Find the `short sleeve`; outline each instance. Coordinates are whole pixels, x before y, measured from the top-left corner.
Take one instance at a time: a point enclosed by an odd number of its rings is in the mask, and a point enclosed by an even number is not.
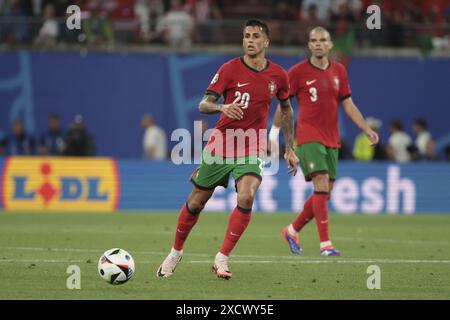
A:
[[[230,63],[226,63],[222,65],[214,76],[206,92],[207,94],[211,94],[215,96],[218,98],[222,95],[228,86],[231,78],[232,70]]]
[[[296,70],[295,65],[293,68],[292,66],[288,72],[288,77],[290,85],[290,89],[289,94],[291,96],[297,96],[297,92],[299,91],[299,87],[298,72],[296,72]]]
[[[347,72],[344,66],[341,66],[340,71],[341,75],[340,76],[339,93],[339,97],[340,101],[344,100],[350,97],[351,95],[351,90],[350,86]]]
[[[280,86],[278,90],[277,95],[278,99],[281,101],[287,100],[289,97],[290,91],[290,87],[289,80],[287,72],[283,69],[282,69],[281,73],[281,77]]]

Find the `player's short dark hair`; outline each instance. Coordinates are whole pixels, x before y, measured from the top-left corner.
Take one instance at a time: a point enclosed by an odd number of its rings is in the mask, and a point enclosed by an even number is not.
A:
[[[59,115],[56,113],[52,113],[49,115],[49,119],[52,119],[59,120]]]
[[[321,26],[316,26],[312,28],[311,28],[308,34],[308,39],[312,38],[311,37],[311,34],[314,32],[323,32],[327,33],[330,40],[331,40],[331,35],[329,31],[325,28]]]
[[[252,18],[246,21],[244,28],[249,26],[254,27],[260,27],[264,34],[268,37],[269,37],[269,29],[266,23],[261,20]]]
[[[444,147],[444,151],[446,155],[450,156],[450,144],[449,144]]]
[[[396,119],[390,122],[390,126],[397,129],[398,130],[403,130],[403,124],[400,120]]]
[[[15,118],[14,120],[13,118],[12,124],[15,125],[19,123],[23,125],[24,123],[22,119],[23,118]]]
[[[424,129],[425,129],[427,128],[427,124],[425,120],[422,118],[417,118],[414,123],[416,123],[414,124]]]

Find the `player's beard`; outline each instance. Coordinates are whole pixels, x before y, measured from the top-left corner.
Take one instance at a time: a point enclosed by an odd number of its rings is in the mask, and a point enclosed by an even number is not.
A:
[[[319,53],[315,53],[313,54],[315,58],[321,60],[328,57],[328,53],[324,52],[326,51],[322,51]]]
[[[254,59],[258,57],[258,53],[254,53],[250,54],[246,54],[251,58]]]
[[[247,49],[246,53],[250,58],[254,59],[260,57],[262,54],[263,56],[263,51],[264,51],[263,49],[255,50],[255,49],[251,52],[250,53]]]

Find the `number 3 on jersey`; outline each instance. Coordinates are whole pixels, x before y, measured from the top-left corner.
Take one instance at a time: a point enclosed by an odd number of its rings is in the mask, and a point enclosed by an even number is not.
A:
[[[243,105],[242,109],[247,109],[249,104],[250,97],[249,93],[245,92],[246,93],[242,93],[238,91],[236,91],[235,94],[235,101],[234,99],[233,103],[239,103]]]
[[[316,102],[318,98],[317,95],[317,89],[315,87],[311,87],[309,90],[310,96],[310,98],[312,102]]]

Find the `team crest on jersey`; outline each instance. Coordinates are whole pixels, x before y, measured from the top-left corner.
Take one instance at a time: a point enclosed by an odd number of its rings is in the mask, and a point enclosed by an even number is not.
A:
[[[339,82],[340,84],[339,79],[336,75],[334,78],[335,86],[335,87],[338,91],[339,87]]]
[[[215,84],[219,79],[219,73],[216,73],[211,82],[211,84]]]
[[[274,81],[271,81],[268,86],[271,97],[272,95],[273,97],[276,91],[276,85]]]

